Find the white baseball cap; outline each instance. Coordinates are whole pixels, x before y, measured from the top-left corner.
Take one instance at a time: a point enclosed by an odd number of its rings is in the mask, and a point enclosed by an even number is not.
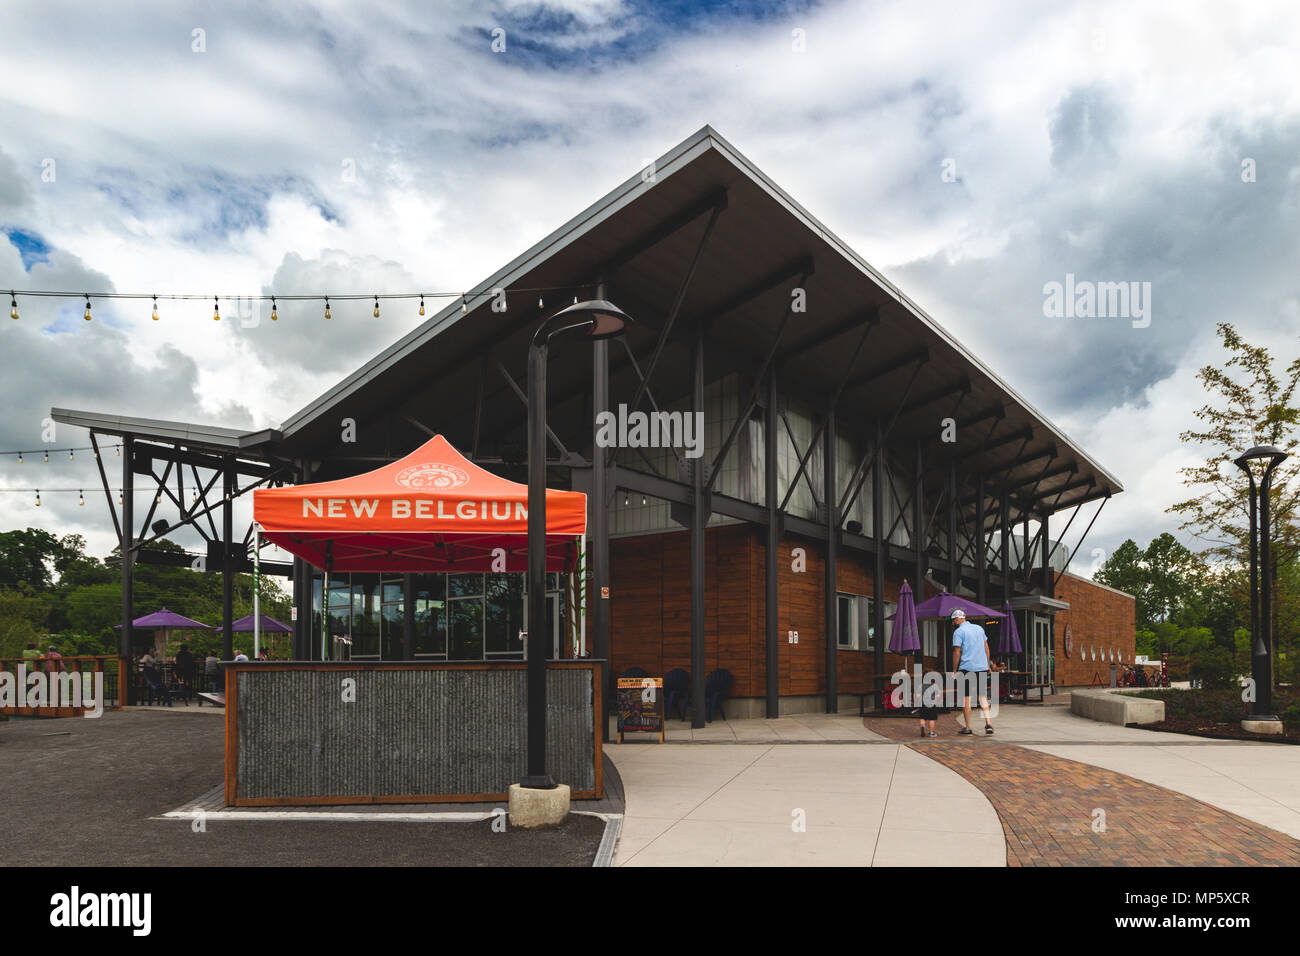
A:
[[[955,620],[960,619],[964,620],[966,617],[964,610],[960,608],[956,608],[951,612],[950,619]]]

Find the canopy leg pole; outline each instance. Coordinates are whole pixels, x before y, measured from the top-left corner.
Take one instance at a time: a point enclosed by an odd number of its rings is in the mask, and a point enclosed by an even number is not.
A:
[[[254,526],[253,576],[253,581],[254,649],[254,660],[260,659],[260,641],[261,633],[260,610],[260,550],[261,544],[260,529]]]

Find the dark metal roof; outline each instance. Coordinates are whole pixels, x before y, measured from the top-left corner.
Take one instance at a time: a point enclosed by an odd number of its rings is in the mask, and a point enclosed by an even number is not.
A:
[[[643,367],[695,252],[714,203],[724,202],[651,387],[661,405],[688,392],[689,348],[695,322],[706,325],[706,373],[711,380],[730,371],[755,372],[790,301],[790,290],[807,270],[808,312],[792,316],[782,336],[778,360],[782,388],[818,404],[843,375],[850,378],[839,407],[840,422],[889,422],[916,372],[890,438],[901,447],[938,435],[941,420],[951,414],[959,424],[956,445],[934,444],[929,462],[956,457],[961,474],[982,473],[1035,493],[1035,507],[1052,511],[1123,489],[1121,483],[914,303],[709,127],[704,127],[655,162],[653,182],[636,174],[474,288],[468,315],[456,301],[284,422],[282,429],[289,453],[318,456],[336,444],[340,418],[385,419],[385,441],[401,452],[426,433],[414,421],[448,435],[463,448],[472,443],[475,396],[484,387],[481,430],[489,447],[523,431],[523,405],[495,367],[499,361],[522,387],[528,338],[538,319],[578,296],[588,297],[603,267],[610,297],[638,320],[625,341]],[[590,362],[587,349],[554,348],[548,378],[552,426],[578,449],[589,431]],[[637,383],[621,342],[611,347],[612,402],[629,401]],[[487,293],[496,288],[570,287],[568,294],[547,294],[540,310],[535,295],[513,294],[506,313],[491,312]],[[848,365],[866,322],[877,322],[852,370]]]
[[[216,452],[238,453],[244,456],[258,457],[255,453],[256,449],[269,443],[273,444],[281,440],[278,430],[266,429],[251,431],[223,427],[59,408],[53,408],[50,413],[56,422],[93,430],[103,434],[132,436],[169,442]]]

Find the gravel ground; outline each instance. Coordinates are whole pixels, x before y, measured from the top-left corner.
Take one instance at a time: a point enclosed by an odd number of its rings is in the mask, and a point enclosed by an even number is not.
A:
[[[604,830],[601,819],[573,815],[561,827],[546,831],[492,831],[490,821],[462,823],[207,821],[206,832],[193,832],[190,822],[148,819],[179,807],[222,782],[224,721],[210,714],[110,710],[101,719],[14,719],[0,724],[0,802],[6,826],[0,827],[0,860],[10,866],[591,866]],[[449,805],[433,805],[430,810],[457,809]]]

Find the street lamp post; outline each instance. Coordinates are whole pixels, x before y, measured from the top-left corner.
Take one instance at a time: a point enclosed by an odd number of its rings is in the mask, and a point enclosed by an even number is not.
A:
[[[1255,687],[1250,719],[1251,729],[1267,729],[1271,732],[1280,732],[1281,726],[1276,715],[1272,713],[1271,687],[1272,679],[1270,521],[1269,500],[1273,470],[1289,456],[1273,446],[1258,446],[1246,452],[1233,462],[1249,476],[1251,624],[1252,648],[1252,677]],[[1268,462],[1257,489],[1254,473],[1249,464],[1257,459]],[[1258,547],[1256,543],[1257,512],[1258,516]]]
[[[554,315],[537,329],[531,341],[528,363],[528,496],[527,553],[527,772],[520,785],[528,789],[552,789],[557,785],[546,769],[546,664],[551,645],[551,623],[545,612],[546,578],[546,373],[549,341],[555,335],[581,328],[589,340],[607,339],[623,334],[632,319],[603,298],[574,304]]]

